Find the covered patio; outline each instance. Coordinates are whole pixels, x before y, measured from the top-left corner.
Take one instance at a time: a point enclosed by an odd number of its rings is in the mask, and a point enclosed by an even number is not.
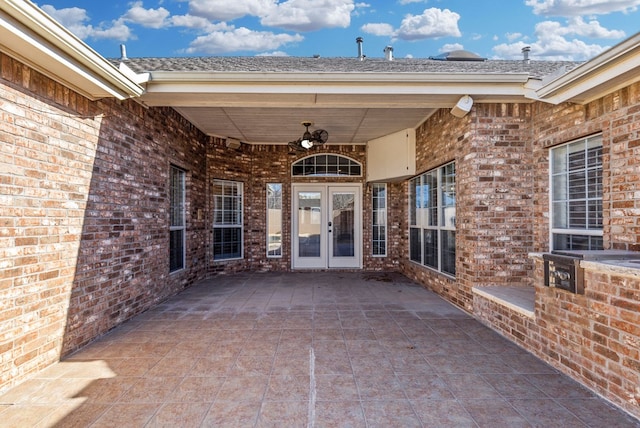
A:
[[[512,427],[516,426],[609,427],[635,426],[638,422],[425,288],[394,272],[309,272],[247,273],[215,276],[183,291],[115,329],[69,357],[0,396],[0,419],[5,427],[89,426],[274,427],[387,427],[391,426],[414,427]]]

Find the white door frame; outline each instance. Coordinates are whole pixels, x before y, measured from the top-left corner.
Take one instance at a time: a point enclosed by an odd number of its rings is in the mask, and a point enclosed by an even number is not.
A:
[[[339,268],[362,269],[362,183],[292,183],[291,246],[291,269],[324,269]],[[330,245],[333,238],[333,228],[329,226],[333,192],[342,191],[351,191],[355,192],[354,215],[354,253],[352,257],[332,257]],[[299,257],[298,221],[299,207],[298,191],[313,192],[319,192],[321,200],[321,207],[318,213],[320,223],[319,234],[314,239],[320,239],[320,252],[318,256],[310,257]]]

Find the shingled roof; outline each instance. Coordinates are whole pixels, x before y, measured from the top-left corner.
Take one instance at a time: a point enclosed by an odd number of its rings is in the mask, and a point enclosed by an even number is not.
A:
[[[188,57],[112,59],[114,63],[124,63],[136,73],[160,71],[185,72],[232,72],[333,73],[442,73],[453,74],[494,73],[498,74],[513,73],[528,73],[530,77],[539,79],[559,71],[567,71],[582,63],[567,61],[533,61],[525,62],[521,60],[454,61],[444,61],[431,59],[403,58],[390,61],[383,58],[367,58],[361,61],[357,58],[273,57]]]

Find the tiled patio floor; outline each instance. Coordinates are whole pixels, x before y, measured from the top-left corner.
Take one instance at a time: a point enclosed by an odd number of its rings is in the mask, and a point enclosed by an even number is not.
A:
[[[191,288],[129,322],[69,358],[0,396],[0,425],[20,427],[43,426],[80,427],[411,427],[521,427],[594,427],[637,426],[637,422],[432,293],[393,273],[324,273],[257,273],[217,277]]]

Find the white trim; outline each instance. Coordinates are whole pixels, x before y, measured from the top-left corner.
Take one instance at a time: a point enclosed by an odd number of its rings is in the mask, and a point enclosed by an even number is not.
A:
[[[49,77],[93,100],[105,97],[114,97],[121,100],[142,95],[144,89],[78,38],[32,3],[24,0],[2,0],[0,4],[0,50]]]
[[[584,104],[616,90],[640,81],[640,37],[640,32],[568,72],[545,84],[536,91],[538,97],[543,101],[557,104],[568,101]]]
[[[266,194],[266,208],[265,212],[266,218],[266,255],[267,259],[277,259],[283,257],[283,238],[282,231],[284,227],[283,216],[283,190],[284,186],[281,182],[273,183],[270,182],[265,184]],[[270,237],[269,233],[270,229],[270,218],[271,218],[269,210],[269,191],[268,189],[270,185],[280,185],[280,226],[281,230],[280,243],[280,254],[274,255],[269,254]]]
[[[169,269],[170,274],[173,274],[182,271],[186,268],[186,243],[187,245],[186,237],[187,233],[186,216],[186,184],[187,174],[185,170],[172,164],[170,167],[170,181],[169,186],[170,192],[173,192],[173,187],[171,184],[172,175],[174,170],[179,172],[181,180],[180,183],[181,200],[179,204],[182,212],[181,219],[182,217],[182,225],[171,225],[171,219],[170,221],[169,232],[178,231],[182,231],[182,267],[174,270]],[[173,202],[173,198],[170,198],[170,214],[171,212],[171,206]],[[171,242],[170,244],[170,250],[171,248]]]
[[[362,183],[291,183],[291,214],[290,218],[291,226],[291,268],[296,270],[301,269],[338,269],[342,268],[355,269],[362,269],[363,260],[362,255],[363,238],[362,233]],[[355,191],[356,195],[355,206],[354,240],[355,244],[353,258],[348,258],[355,263],[339,263],[345,260],[331,259],[330,242],[331,235],[328,230],[329,212],[331,208],[331,191],[342,188]],[[298,219],[298,205],[297,194],[299,190],[319,192],[321,196],[320,223],[320,255],[316,257],[305,257],[303,261],[298,258],[299,250],[297,237]]]
[[[371,203],[372,211],[371,218],[372,222],[371,243],[372,246],[371,251],[371,256],[375,258],[381,258],[388,257],[388,242],[389,238],[388,221],[388,183],[371,183]],[[374,254],[373,249],[373,242],[374,244],[373,235],[373,231],[379,225],[373,224],[373,214],[376,210],[374,203],[375,198],[373,188],[380,185],[384,186],[384,206],[385,217],[384,228],[385,232],[384,247],[384,254]],[[380,211],[379,207],[377,210]]]
[[[216,259],[212,248],[211,256],[213,259],[214,263],[221,263],[236,260],[244,260],[244,224],[245,220],[244,209],[244,183],[240,181],[213,178],[212,184],[219,183],[232,183],[239,189],[240,195],[240,216],[241,218],[239,223],[226,224],[216,225],[215,220],[215,200],[212,204],[213,215],[212,222],[212,231],[216,229],[223,229],[240,228],[240,256],[231,258]],[[215,197],[212,191],[210,197]],[[215,245],[215,244],[212,239],[212,244]]]
[[[549,148],[548,151],[548,181],[549,185],[548,192],[549,224],[548,244],[549,250],[554,250],[554,235],[579,235],[603,237],[603,229],[586,229],[564,228],[557,228],[553,227],[554,217],[554,203],[553,196],[554,186],[553,159],[553,151],[570,145],[576,143],[585,143],[590,139],[596,137],[603,138],[601,133],[569,141]],[[605,168],[602,164],[600,168]],[[600,143],[602,148],[602,140]]]

